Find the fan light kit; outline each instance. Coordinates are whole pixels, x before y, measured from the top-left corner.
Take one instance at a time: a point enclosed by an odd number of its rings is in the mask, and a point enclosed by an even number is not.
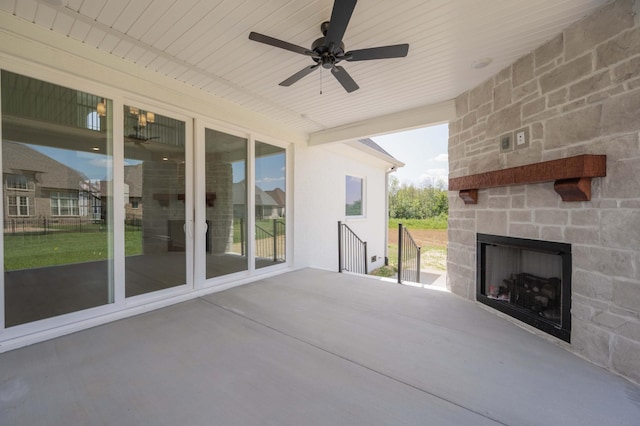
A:
[[[344,60],[348,62],[405,57],[408,52],[409,44],[402,44],[362,49],[345,52],[345,46],[342,40],[356,4],[357,0],[335,0],[330,20],[321,24],[322,37],[315,40],[309,49],[261,34],[254,32],[249,33],[249,39],[296,53],[311,57],[315,64],[304,68],[279,84],[283,86],[290,86],[321,66],[325,69],[330,69],[332,74],[348,93],[360,88],[344,68],[336,64]]]
[[[135,124],[132,125],[134,132],[125,136],[128,138],[140,142],[146,142],[153,139],[159,139],[159,136],[149,136],[151,132],[149,128],[151,124],[155,123],[156,120],[155,113],[149,111],[145,111],[135,107],[129,107],[129,116],[135,119]]]

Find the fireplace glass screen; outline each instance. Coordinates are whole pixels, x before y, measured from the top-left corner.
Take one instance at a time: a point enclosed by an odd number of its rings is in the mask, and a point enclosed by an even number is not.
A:
[[[570,245],[560,243],[478,234],[478,278],[477,299],[484,303],[564,340],[569,341],[570,306],[571,256]]]

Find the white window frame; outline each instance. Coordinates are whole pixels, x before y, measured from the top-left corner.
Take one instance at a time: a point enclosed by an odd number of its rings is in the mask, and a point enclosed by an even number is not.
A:
[[[363,176],[352,174],[345,174],[345,183],[344,212],[346,219],[357,219],[366,217],[366,178]],[[360,187],[361,193],[361,210],[360,214],[348,214],[347,207],[348,206],[347,201],[348,191],[347,187],[349,178],[355,179],[359,179],[361,183]]]
[[[8,195],[7,198],[8,216],[13,217],[27,217],[31,216],[31,206],[29,202],[29,197],[25,195]],[[26,214],[21,214],[21,208],[26,206]],[[15,208],[15,214],[11,214],[11,208]],[[26,200],[26,204],[21,204],[20,200]],[[15,203],[11,204],[11,200],[13,198],[15,199]]]
[[[51,216],[56,217],[75,217],[80,216],[80,206],[78,193],[74,198],[72,191],[52,191],[49,196],[50,202],[50,210]],[[74,209],[72,213],[68,214],[62,214],[61,211],[62,207],[60,203],[61,200],[68,200],[75,201],[75,206],[67,206],[66,208],[70,209]],[[54,208],[56,209],[56,213],[54,215]],[[54,196],[55,193],[58,196]]]

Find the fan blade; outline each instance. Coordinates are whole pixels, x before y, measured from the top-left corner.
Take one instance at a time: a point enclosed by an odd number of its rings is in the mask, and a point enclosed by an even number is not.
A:
[[[319,67],[319,63],[308,67],[306,67],[280,83],[281,84],[278,85],[287,87],[290,86],[304,77],[309,74],[314,70]]]
[[[333,53],[336,47],[340,47],[343,37],[355,7],[357,0],[335,0],[325,40],[325,44],[330,47],[331,52]]]
[[[317,54],[303,47],[290,43],[268,36],[254,32],[249,33],[249,39],[255,41],[276,47],[287,50],[297,53],[308,56],[313,56]]]
[[[345,61],[358,61],[393,58],[407,57],[409,46],[408,44],[400,44],[398,45],[394,45],[362,49],[352,51],[345,53]]]
[[[331,70],[331,72],[338,81],[348,93],[350,93],[360,88],[343,67],[339,66],[334,66]]]

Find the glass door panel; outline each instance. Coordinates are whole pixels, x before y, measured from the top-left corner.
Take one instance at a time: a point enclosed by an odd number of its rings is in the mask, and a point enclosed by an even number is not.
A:
[[[190,243],[186,221],[185,191],[186,183],[185,122],[136,107],[124,105],[124,120],[125,256],[125,296],[129,297],[182,285],[187,282],[187,248]]]
[[[248,270],[247,253],[247,190],[246,186],[247,174],[247,139],[206,128],[205,133],[205,215],[207,226],[205,249],[206,253],[206,279]]]
[[[261,268],[285,262],[286,258],[286,226],[285,219],[286,197],[286,149],[256,141],[255,148],[255,268]]]
[[[102,305],[113,303],[112,126],[112,102],[101,97],[2,70],[2,134],[4,273],[5,326],[9,327]]]

